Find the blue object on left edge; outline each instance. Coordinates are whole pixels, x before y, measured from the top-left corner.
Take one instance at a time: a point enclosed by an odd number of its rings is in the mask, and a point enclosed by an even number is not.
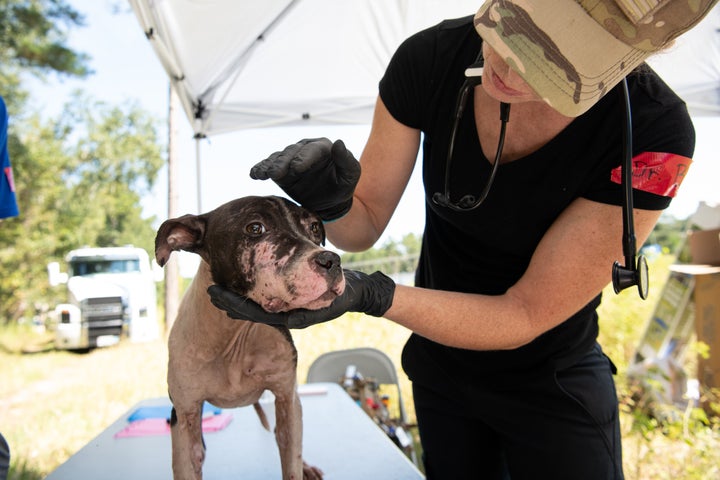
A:
[[[163,418],[169,420],[170,418],[172,406],[170,405],[166,405],[162,406],[153,406],[141,407],[134,411],[128,418],[128,422],[133,422],[138,420],[154,418]],[[203,403],[203,416],[208,414],[217,415],[221,413],[222,409],[214,406],[207,402]]]

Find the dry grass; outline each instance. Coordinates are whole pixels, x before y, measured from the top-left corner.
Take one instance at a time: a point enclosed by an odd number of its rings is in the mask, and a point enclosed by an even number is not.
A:
[[[12,452],[11,479],[40,480],[143,398],[166,396],[166,369],[167,349],[163,341],[141,344],[123,343],[117,346],[81,354],[41,349],[45,338],[34,336],[29,338],[25,332],[0,330],[0,363],[3,367],[0,389],[0,428],[10,444]],[[705,430],[679,441],[671,441],[658,429],[649,433],[648,440],[629,429],[631,420],[626,414],[623,419],[625,434],[625,471],[627,480],[663,479],[698,480],[720,478],[712,466],[720,465],[720,439],[715,431]],[[299,354],[298,377],[300,383],[304,382],[309,366],[317,356],[327,351],[364,346],[379,348],[388,354],[397,366],[409,415],[414,418],[410,385],[400,366],[400,355],[409,331],[382,319],[350,314],[340,320],[292,332]],[[603,344],[622,370],[627,364],[663,283],[670,260],[662,258],[653,265],[654,287],[650,301],[642,302],[629,292],[616,296],[609,290],[601,310]],[[40,352],[22,354],[23,349]]]
[[[3,366],[3,377],[11,379],[0,384],[0,425],[11,449],[11,478],[32,480],[44,477],[141,399],[165,395],[166,348],[162,341],[146,344],[125,344],[112,348],[96,350],[86,355],[55,351],[33,354],[16,354],[0,353],[0,361]]]

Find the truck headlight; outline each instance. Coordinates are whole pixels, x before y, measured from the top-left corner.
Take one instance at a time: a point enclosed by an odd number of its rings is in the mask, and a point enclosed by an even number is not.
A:
[[[55,313],[55,317],[59,324],[72,324],[81,322],[81,314],[80,310],[77,306],[70,304],[61,304],[56,306]]]

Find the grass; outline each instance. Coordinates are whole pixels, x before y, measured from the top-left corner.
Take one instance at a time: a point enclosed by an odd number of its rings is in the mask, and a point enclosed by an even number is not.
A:
[[[95,350],[87,355],[56,351],[33,354],[0,353],[4,374],[12,381],[0,383],[0,425],[11,449],[11,479],[40,480],[141,399],[165,395],[165,373],[166,351],[163,341],[148,344],[124,344],[116,348]]]
[[[28,328],[0,329],[0,363],[3,367],[0,389],[0,429],[11,445],[11,480],[34,480],[43,478],[139,401],[146,398],[166,395],[166,369],[167,349],[164,341],[139,344],[125,343],[83,354],[51,350],[47,337]],[[697,425],[690,429],[673,426],[653,425],[650,419],[640,419],[631,408],[623,412],[623,425],[626,479],[631,480],[659,479],[702,480],[720,477],[720,436],[716,427]],[[399,373],[409,416],[414,419],[410,384],[400,367],[400,353],[410,331],[387,321],[350,313],[340,320],[292,332],[299,353],[298,380],[303,383],[312,360],[324,352],[352,347],[371,346],[385,351],[395,363]],[[622,372],[617,379],[620,393],[626,393],[624,372],[664,283],[671,257],[662,255],[651,263],[651,298],[643,303],[634,292],[624,292],[616,296],[609,287],[600,310],[602,344]]]

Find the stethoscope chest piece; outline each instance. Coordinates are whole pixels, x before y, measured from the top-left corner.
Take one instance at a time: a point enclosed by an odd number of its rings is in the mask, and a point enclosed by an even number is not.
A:
[[[643,300],[647,298],[649,289],[649,271],[647,262],[644,256],[640,255],[637,259],[637,265],[633,268],[626,268],[616,261],[613,266],[612,273],[613,288],[616,294],[625,289],[637,284],[639,295]]]

